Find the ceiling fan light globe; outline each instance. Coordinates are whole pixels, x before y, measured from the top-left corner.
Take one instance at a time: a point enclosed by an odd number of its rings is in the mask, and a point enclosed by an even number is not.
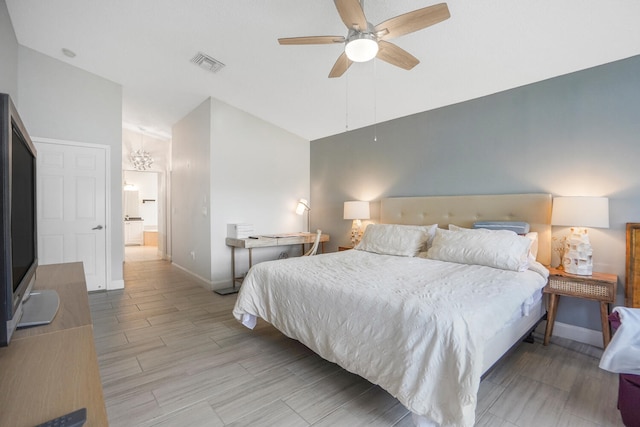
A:
[[[345,49],[345,53],[350,60],[354,62],[366,62],[376,57],[379,48],[377,42],[371,38],[363,37],[365,38],[355,38],[347,42]]]

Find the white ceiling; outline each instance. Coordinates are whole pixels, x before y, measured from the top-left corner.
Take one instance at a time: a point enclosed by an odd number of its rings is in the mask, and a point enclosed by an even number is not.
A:
[[[331,0],[6,0],[18,41],[22,45],[118,83],[123,86],[123,122],[126,127],[144,127],[147,131],[170,134],[171,126],[208,97],[214,97],[310,140],[478,97],[640,54],[640,2],[636,0],[448,0],[451,19],[393,41],[422,61],[409,72],[378,61],[353,65],[341,79],[326,78],[344,45],[280,46],[276,38],[312,35],[346,35],[346,30]],[[368,0],[364,7],[368,20],[374,25],[391,17],[436,3],[431,0]],[[227,65],[218,74],[210,74],[189,61],[200,50]],[[64,56],[61,49],[68,48],[78,55],[73,59]]]

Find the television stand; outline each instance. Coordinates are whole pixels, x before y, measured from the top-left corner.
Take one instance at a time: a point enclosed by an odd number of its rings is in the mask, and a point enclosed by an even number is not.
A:
[[[23,302],[23,313],[17,327],[20,328],[50,324],[56,316],[59,306],[60,301],[58,293],[55,290],[47,289],[31,291],[29,298]]]
[[[38,266],[33,292],[55,290],[59,296],[59,310],[50,324],[16,330],[8,346],[0,348],[0,426],[23,427],[32,427],[71,412],[79,408],[86,408],[87,426],[106,427],[108,423],[94,341],[93,329],[83,266],[81,262]]]

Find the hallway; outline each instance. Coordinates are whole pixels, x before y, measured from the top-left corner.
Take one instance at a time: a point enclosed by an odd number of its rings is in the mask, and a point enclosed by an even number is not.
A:
[[[125,251],[125,258],[124,256],[125,263],[130,262],[148,261],[157,260],[161,259],[158,248],[157,246],[139,246],[134,245],[130,246],[125,246],[124,253]]]

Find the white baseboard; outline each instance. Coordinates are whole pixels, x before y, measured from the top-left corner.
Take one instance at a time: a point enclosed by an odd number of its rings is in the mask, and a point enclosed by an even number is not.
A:
[[[213,283],[207,279],[193,272],[178,264],[172,261],[172,265],[176,267],[198,280],[203,287],[211,291],[213,290]]]
[[[219,281],[213,282],[212,286],[212,290],[216,290],[225,289],[233,287],[233,284],[231,280],[222,280],[224,281]],[[236,283],[236,287],[238,288],[241,286],[237,284]]]
[[[121,280],[112,280],[110,284],[107,289],[108,290],[115,290],[124,289],[125,287],[125,283],[123,279],[119,279]]]
[[[593,330],[556,321],[554,324],[553,332],[553,336],[564,338],[601,348],[603,348],[603,336],[601,331]]]

